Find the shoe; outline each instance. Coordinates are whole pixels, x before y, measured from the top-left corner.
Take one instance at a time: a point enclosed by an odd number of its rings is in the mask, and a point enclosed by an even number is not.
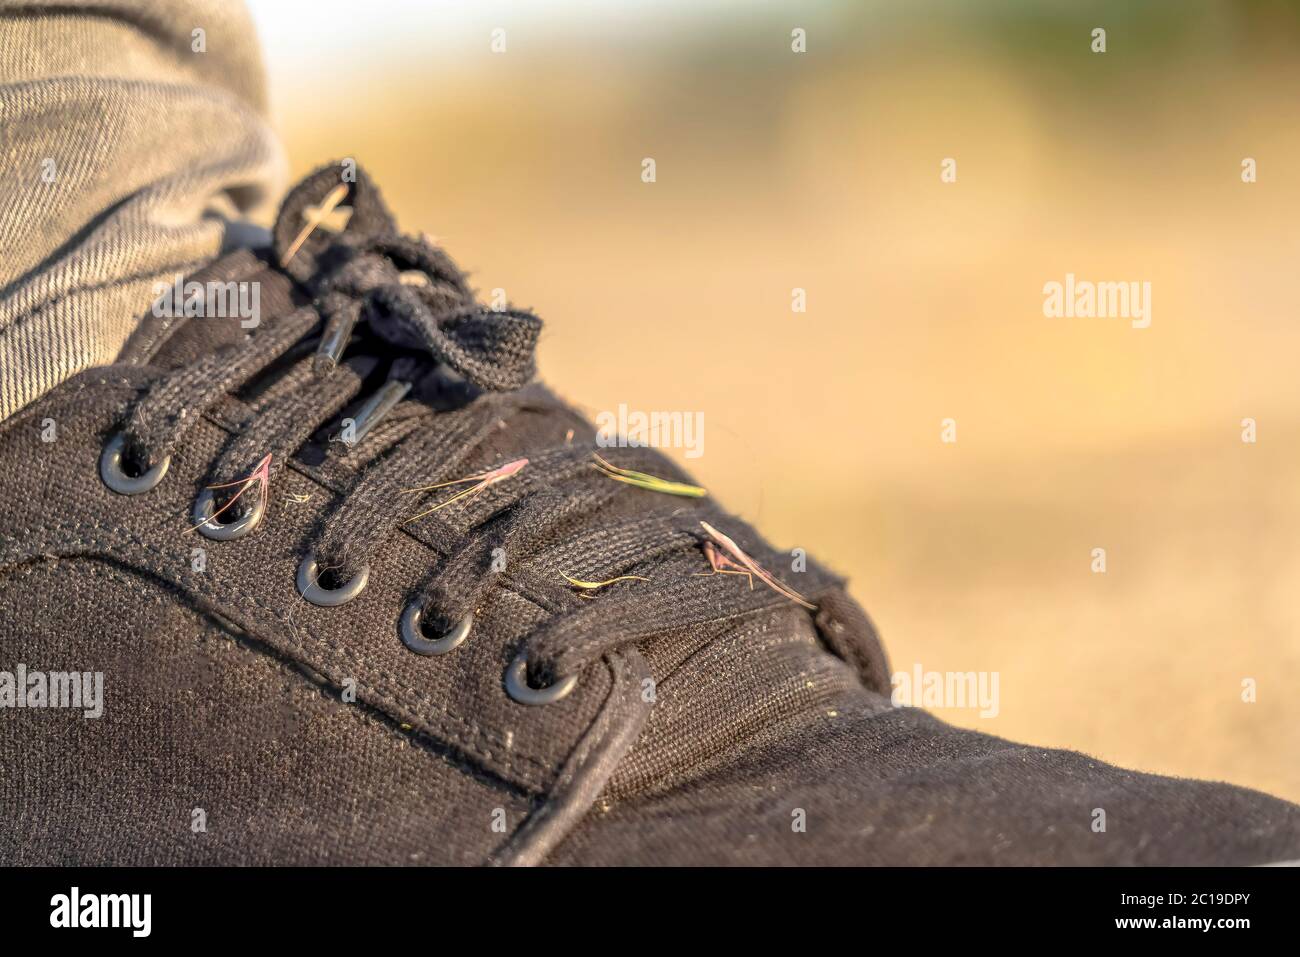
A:
[[[0,862],[22,864],[1250,864],[1300,858],[1300,807],[1242,788],[1124,771],[1076,753],[1025,746],[947,726],[919,709],[891,705],[888,660],[873,626],[834,574],[811,560],[798,569],[650,447],[617,447],[533,377],[540,321],[526,310],[482,308],[450,257],[425,241],[401,237],[375,186],[355,167],[326,165],[287,196],[268,249],[236,251],[159,296],[116,364],[81,373],[0,426]],[[351,209],[343,229],[328,229],[333,205]]]

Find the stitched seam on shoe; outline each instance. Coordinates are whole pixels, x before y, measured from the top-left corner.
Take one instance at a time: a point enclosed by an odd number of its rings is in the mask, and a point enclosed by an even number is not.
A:
[[[364,728],[376,729],[394,741],[406,744],[414,737],[424,737],[446,748],[446,743],[421,732],[413,735],[392,726],[393,717],[384,712],[388,720],[376,718],[365,710],[335,700],[324,694],[321,686],[294,666],[292,657],[286,661],[278,650],[260,651],[249,646],[248,641],[264,642],[251,634],[241,641],[239,634],[222,635],[219,640],[233,645],[240,654],[255,656],[278,674],[301,680],[323,702],[322,706],[334,713],[345,713]],[[92,578],[110,579],[130,587],[138,587],[141,574],[137,569],[132,575],[130,567],[113,558],[84,555],[84,564]],[[41,570],[41,563],[39,559],[5,569],[5,575],[14,579],[29,577]],[[518,787],[517,783],[485,769],[474,769],[470,773],[495,787]],[[138,594],[152,605],[164,607],[170,603],[157,592],[143,591]],[[454,765],[453,761],[443,754],[433,754],[435,759]],[[205,612],[186,609],[188,613],[202,616]],[[229,631],[225,625],[217,621],[222,631]],[[61,559],[46,559],[53,564]]]
[[[467,737],[465,732],[439,726],[439,734],[446,736],[476,758],[492,763],[500,761],[525,784],[541,789],[554,771],[551,763],[522,751],[512,750],[509,758],[504,756],[505,742],[494,734],[429,697],[426,693],[382,674],[368,683],[371,688],[390,693],[372,697],[392,707],[402,707],[401,701],[392,692],[404,692],[467,730],[473,737]],[[97,522],[59,522],[52,527],[71,536],[75,540],[62,545],[75,547],[80,554],[92,553],[79,539],[88,534],[91,546],[129,566],[139,565],[167,580],[183,582],[198,595],[203,594],[193,587],[192,573],[182,573],[174,577],[125,550],[119,552],[116,542],[101,537],[100,532],[109,531]],[[288,631],[293,644],[306,651],[299,633],[305,633],[323,653],[329,664],[340,666],[345,658],[362,666],[362,671],[370,671],[356,653],[318,635],[309,626],[299,625]],[[218,584],[216,588],[238,600],[243,600],[274,617],[280,614],[277,609],[256,597],[231,587]],[[143,538],[123,529],[112,529],[111,534],[117,539],[126,538],[147,553],[149,545]],[[516,757],[543,773],[540,777],[526,772],[514,763]],[[445,724],[428,715],[418,714],[420,718],[433,726]],[[47,540],[36,555],[53,544]],[[7,561],[0,552],[0,567]],[[204,586],[210,590],[213,584],[209,581]],[[489,747],[499,747],[502,751],[493,751]]]

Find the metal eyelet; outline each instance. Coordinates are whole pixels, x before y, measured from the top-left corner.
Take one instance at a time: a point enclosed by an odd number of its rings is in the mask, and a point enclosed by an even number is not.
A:
[[[297,575],[297,587],[303,598],[316,605],[326,607],[339,606],[353,599],[364,590],[368,581],[369,566],[363,566],[355,576],[345,584],[337,588],[326,588],[318,584],[319,570],[314,552],[310,552],[303,560],[299,567]]]
[[[263,502],[255,498],[253,507],[239,517],[228,522],[223,522],[213,516],[215,509],[214,493],[212,489],[204,488],[196,500],[193,511],[193,520],[197,523],[197,530],[207,538],[218,541],[226,541],[238,538],[255,528],[263,516],[264,511]],[[239,503],[243,503],[246,498],[240,498]]]
[[[473,612],[469,613],[452,629],[441,638],[434,640],[427,639],[422,632],[420,625],[423,610],[419,598],[409,604],[404,611],[400,623],[400,633],[403,643],[412,651],[420,655],[435,656],[446,654],[462,644],[469,635],[474,619]]]
[[[123,471],[122,462],[125,443],[124,437],[120,432],[106,443],[100,458],[100,476],[105,485],[113,491],[125,495],[133,495],[145,493],[158,485],[166,474],[170,464],[170,456],[165,457],[157,464],[147,471],[137,476],[129,476]]]
[[[577,684],[578,675],[570,675],[547,687],[538,689],[528,685],[527,668],[527,657],[521,653],[507,669],[505,675],[505,687],[510,697],[518,703],[531,706],[550,704],[567,696]]]

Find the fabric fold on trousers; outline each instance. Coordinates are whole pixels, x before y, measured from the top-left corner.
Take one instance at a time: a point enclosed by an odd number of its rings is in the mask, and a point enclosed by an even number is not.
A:
[[[284,178],[284,156],[267,120],[263,76],[255,34],[242,4],[218,0],[78,0],[57,4],[0,0],[0,199],[0,420],[84,369],[113,362],[139,318],[152,304],[156,285],[193,270],[221,253],[231,222],[268,215]]]

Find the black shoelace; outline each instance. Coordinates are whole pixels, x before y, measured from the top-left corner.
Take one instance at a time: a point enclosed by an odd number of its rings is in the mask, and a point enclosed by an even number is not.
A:
[[[283,268],[313,297],[313,303],[250,333],[245,341],[160,377],[136,404],[121,434],[122,458],[144,471],[165,462],[204,413],[227,394],[273,375],[254,403],[255,417],[228,445],[212,470],[212,485],[236,489],[268,452],[275,470],[354,401],[381,358],[390,362],[389,379],[357,414],[353,445],[387,412],[398,436],[380,462],[362,472],[328,520],[299,571],[299,590],[318,605],[342,604],[364,588],[371,562],[389,537],[427,506],[428,496],[410,490],[459,478],[475,448],[518,411],[549,401],[543,391],[531,384],[540,320],[526,311],[481,308],[451,258],[429,243],[400,236],[362,172],[350,191],[353,220],[340,236],[314,235]],[[669,630],[735,616],[782,601],[731,576],[706,574],[699,519],[719,520],[709,503],[688,503],[597,477],[591,467],[594,442],[571,442],[529,453],[527,467],[469,501],[422,517],[416,522],[440,555],[432,576],[401,618],[404,641],[419,653],[444,653],[468,637],[477,611],[503,581],[561,598],[558,611],[529,637],[505,680],[511,695],[525,703],[544,703],[567,694],[582,670],[608,653]],[[610,584],[592,601],[559,584],[566,569],[582,567],[606,580],[676,556],[671,576]],[[299,185],[287,199],[275,232],[282,249],[309,201],[316,204],[338,179],[328,166]],[[450,368],[470,392],[469,401],[444,412],[407,395],[415,385]],[[624,466],[664,470],[666,462],[646,449],[619,450]],[[642,495],[645,507],[612,521],[601,512],[620,495]],[[224,518],[251,526],[263,517],[247,501]],[[333,443],[328,454],[347,454],[349,443]]]

